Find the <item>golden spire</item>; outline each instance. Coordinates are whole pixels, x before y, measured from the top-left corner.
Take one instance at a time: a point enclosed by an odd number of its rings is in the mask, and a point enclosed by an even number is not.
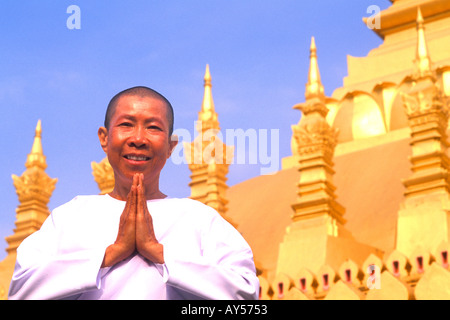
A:
[[[25,172],[19,177],[13,174],[12,177],[20,203],[16,210],[16,218],[14,234],[5,238],[9,245],[6,251],[10,254],[14,254],[21,241],[34,232],[38,230],[49,214],[47,205],[54,189],[57,179],[50,178],[44,171],[47,166],[45,158],[42,151],[41,134],[41,121],[39,120],[36,127],[35,136],[32,148],[25,164],[26,168]]]
[[[416,77],[422,77],[427,76],[432,74],[431,61],[428,51],[426,41],[425,35],[424,20],[419,6],[417,13],[417,18],[416,22],[417,28],[417,38],[416,61],[415,59],[416,67]]]
[[[448,224],[448,207],[450,207],[450,183],[447,175],[450,170],[450,159],[448,155],[449,142],[447,133],[450,106],[441,88],[436,82],[435,70],[432,69],[431,60],[427,49],[424,31],[424,21],[420,9],[418,9],[417,20],[417,36],[416,69],[412,77],[414,83],[408,91],[401,93],[403,104],[407,115],[411,138],[410,143],[412,156],[410,157],[411,171],[410,176],[402,181],[405,188],[403,201],[398,212],[396,239],[396,249],[407,256],[413,253],[418,244],[430,253],[443,241],[447,241],[450,237],[448,230],[438,233],[434,232],[441,226]]]
[[[41,120],[38,120],[38,122],[35,131],[35,135],[34,140],[31,151],[27,158],[27,160],[25,164],[26,168],[34,167],[38,167],[42,169],[43,170],[45,170],[47,166],[45,158],[42,147],[41,136],[42,129],[41,128]]]
[[[212,93],[212,87],[211,76],[208,63],[207,63],[204,79],[204,95],[201,110],[198,118],[202,125],[202,130],[204,131],[210,129],[219,129],[218,115],[215,111],[215,108]]]
[[[317,51],[314,37],[311,38],[310,53],[310,64],[308,76],[308,81],[306,85],[305,98],[308,100],[314,98],[324,99],[324,88],[322,84],[318,65],[317,56]]]
[[[293,107],[302,111],[303,115],[297,125],[292,126],[295,145],[297,149],[295,154],[299,155],[299,169],[301,173],[298,185],[298,201],[292,205],[295,212],[292,218],[294,222],[310,216],[326,215],[331,217],[333,225],[337,222],[342,225],[346,222],[343,216],[345,209],[336,201],[335,188],[332,182],[332,177],[334,173],[332,161],[337,140],[338,131],[329,125],[326,118],[328,111],[325,101],[324,89],[320,80],[314,37],[312,37],[310,52],[310,66],[306,88],[306,101]],[[329,234],[336,235],[336,229]],[[318,175],[322,179],[316,179]]]
[[[306,85],[305,95],[306,101],[305,103],[297,104],[293,108],[301,111],[305,115],[318,112],[325,118],[329,110],[328,109],[325,103],[325,97],[324,88],[322,84],[318,65],[317,56],[317,50],[314,37],[311,38],[310,53],[310,63],[308,75],[308,81]],[[296,152],[294,150],[294,155]]]
[[[191,198],[199,201],[215,209],[227,220],[233,224],[225,214],[227,210],[226,204],[228,203],[226,196],[226,191],[228,187],[226,183],[229,164],[233,158],[234,147],[223,144],[220,136],[218,116],[215,110],[212,94],[212,90],[211,77],[208,64],[206,70],[204,78],[204,96],[197,124],[197,130],[199,134],[191,143],[183,142],[186,157],[191,173],[191,181],[189,185],[191,189]]]

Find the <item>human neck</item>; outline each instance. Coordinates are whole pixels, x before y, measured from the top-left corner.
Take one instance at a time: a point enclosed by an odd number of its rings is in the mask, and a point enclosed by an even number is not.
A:
[[[132,183],[125,184],[117,183],[116,181],[113,191],[109,193],[110,196],[114,198],[119,200],[126,201],[128,197],[128,195],[131,189],[131,185]],[[159,185],[157,184],[158,185],[145,184],[145,194],[146,200],[150,200],[161,199],[168,197],[159,190]]]

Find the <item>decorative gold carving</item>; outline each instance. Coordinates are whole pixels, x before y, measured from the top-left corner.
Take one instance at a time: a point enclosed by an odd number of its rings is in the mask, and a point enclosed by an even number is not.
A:
[[[421,83],[413,86],[413,89],[410,94],[405,93],[401,93],[402,100],[406,110],[407,115],[411,118],[415,116],[422,115],[426,113],[439,112],[444,112],[447,117],[448,109],[444,103],[444,99],[443,95],[441,91],[436,84],[426,79],[426,86]]]
[[[300,104],[294,106],[294,109],[299,109],[304,115],[308,115],[314,113],[314,112],[319,113],[322,117],[326,117],[329,111],[324,102],[316,98],[313,98],[313,100]]]
[[[325,119],[322,118],[321,120],[315,121],[311,123],[306,123],[305,125],[297,126],[293,126],[294,133],[294,137],[296,140],[298,147],[298,151],[299,155],[307,154],[316,152],[322,150],[331,155],[332,156],[335,147],[337,142],[338,130],[329,126]]]
[[[99,163],[91,162],[92,173],[94,178],[97,183],[100,190],[100,194],[106,194],[111,192],[114,188],[115,181],[114,177],[114,173],[112,168],[106,156]]]
[[[12,175],[13,183],[16,189],[17,194],[20,202],[24,202],[32,200],[37,200],[43,203],[47,204],[49,201],[53,191],[54,191],[57,179],[52,179],[40,168],[33,167],[28,169],[19,177],[15,175]]]

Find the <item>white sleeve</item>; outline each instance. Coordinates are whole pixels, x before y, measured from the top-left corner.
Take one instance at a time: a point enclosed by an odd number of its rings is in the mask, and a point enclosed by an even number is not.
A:
[[[180,289],[203,299],[225,300],[246,299],[258,299],[259,293],[259,281],[257,277],[251,249],[236,229],[220,218],[214,220],[209,231],[202,239],[202,255],[194,257],[187,252],[183,253],[164,252],[165,265],[167,274],[167,284]]]
[[[24,240],[17,250],[17,256],[15,268],[9,290],[9,299],[13,300],[18,299],[60,299],[73,297],[86,291],[100,288],[100,277],[102,273],[100,268],[103,260],[105,249],[82,250],[64,254],[58,253],[57,247],[58,243],[58,234],[54,225],[53,215],[50,215],[39,230],[34,233]]]

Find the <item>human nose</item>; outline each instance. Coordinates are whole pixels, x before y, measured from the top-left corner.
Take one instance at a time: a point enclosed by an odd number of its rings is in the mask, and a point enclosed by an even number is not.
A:
[[[147,146],[149,142],[148,138],[146,136],[144,128],[138,127],[136,127],[132,135],[129,140],[129,145],[137,148],[141,148]]]

